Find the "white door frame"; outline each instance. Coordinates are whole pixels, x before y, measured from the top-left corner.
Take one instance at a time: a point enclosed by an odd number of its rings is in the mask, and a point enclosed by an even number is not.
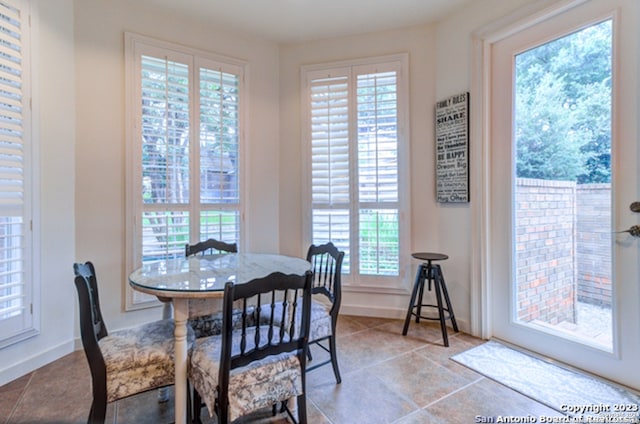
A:
[[[522,8],[511,14],[480,29],[473,34],[472,76],[470,94],[470,107],[473,112],[470,116],[470,154],[472,166],[470,173],[470,188],[473,193],[478,193],[471,205],[472,224],[471,241],[471,300],[470,305],[471,333],[475,336],[487,339],[493,334],[490,316],[491,309],[488,276],[491,275],[488,255],[490,243],[488,228],[491,204],[490,195],[490,165],[489,144],[491,137],[489,106],[490,102],[491,50],[493,44],[509,36],[584,3],[589,0],[545,0]]]
[[[491,131],[491,103],[492,49],[494,45],[531,27],[584,4],[590,0],[560,0],[537,3],[474,33],[473,77],[471,89],[471,157],[472,161],[471,188],[478,200],[472,204],[471,313],[471,334],[485,338],[491,338],[498,328],[492,328],[492,306],[498,307],[502,305],[492,305],[492,276],[498,275],[491,267],[494,262],[490,249],[494,244],[490,222],[495,201],[492,197],[490,173],[492,168],[490,151]],[[613,354],[608,356],[590,352],[575,358],[582,368],[591,370],[591,364],[597,364],[598,373],[628,386],[638,389],[637,380],[640,358],[638,309],[630,303],[640,301],[640,289],[637,285],[638,267],[628,265],[637,263],[638,249],[637,240],[619,238],[616,242],[614,262],[620,262],[613,267],[617,284],[614,290],[615,301],[623,305],[622,312],[634,310],[629,319],[623,319],[620,314],[614,313],[614,341]],[[612,131],[614,140],[625,140],[626,146],[625,157],[639,158],[637,144],[630,145],[638,136],[638,125],[631,113],[638,113],[638,80],[635,54],[625,66],[621,65],[622,50],[618,51],[620,43],[626,44],[626,48],[637,54],[637,28],[632,24],[636,15],[621,15],[621,9],[612,4],[610,12],[615,14],[616,19],[627,23],[620,26],[621,36],[614,35],[614,95]],[[627,210],[627,204],[637,199],[637,180],[625,185],[621,183],[619,177],[614,176],[613,211],[613,223],[621,230],[637,222],[638,217]],[[556,352],[568,347],[568,343],[559,345],[540,345],[541,351]],[[614,174],[621,158],[623,153],[619,150],[612,158]],[[629,0],[619,0],[617,5],[635,5],[631,9],[639,6]],[[626,74],[629,86],[625,91],[621,89],[621,82]],[[595,6],[604,6],[604,0],[594,0]],[[606,367],[615,363],[616,367],[604,372]],[[627,337],[622,344],[623,334]]]

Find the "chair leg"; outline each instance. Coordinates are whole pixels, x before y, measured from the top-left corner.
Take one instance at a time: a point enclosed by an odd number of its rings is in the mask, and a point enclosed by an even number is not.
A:
[[[193,414],[193,423],[197,424],[201,424],[202,423],[201,418],[202,400],[197,390],[196,391],[194,387],[193,394],[193,400],[192,404]]]
[[[297,411],[298,419],[297,423],[300,424],[307,424],[306,400],[306,394],[302,393],[304,394],[298,396],[297,399]]]
[[[104,424],[106,415],[106,397],[105,399],[93,400],[88,420],[88,424]]]
[[[338,365],[336,343],[335,330],[329,338],[329,342],[331,361],[333,369],[337,384],[341,384],[341,378]]]
[[[98,375],[92,375],[92,384],[93,388],[92,391],[93,399],[88,422],[90,424],[104,424],[106,415],[107,403],[106,371],[103,367],[102,368],[95,372]]]
[[[218,424],[229,424],[229,407],[227,402],[220,402],[219,401],[217,415],[218,413]]]

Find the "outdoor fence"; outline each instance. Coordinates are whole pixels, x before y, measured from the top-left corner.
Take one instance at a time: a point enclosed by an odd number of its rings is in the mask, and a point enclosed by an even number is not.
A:
[[[610,184],[595,184],[579,185],[574,182],[530,179],[518,179],[516,187],[516,251],[518,292],[518,319],[525,321],[539,320],[554,325],[564,321],[575,322],[577,301],[605,306],[611,306],[611,271]]]

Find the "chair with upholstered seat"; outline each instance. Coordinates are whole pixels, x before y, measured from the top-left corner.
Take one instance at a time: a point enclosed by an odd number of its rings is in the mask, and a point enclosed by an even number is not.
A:
[[[200,422],[200,403],[202,398],[211,415],[216,415],[219,423],[227,423],[260,409],[273,407],[281,402],[285,405],[287,400],[296,397],[297,401],[298,422],[306,424],[305,371],[308,341],[311,299],[311,272],[304,276],[286,275],[279,272],[238,285],[228,282],[225,287],[223,306],[223,330],[221,335],[197,339],[192,353],[189,370],[189,379],[194,388],[194,414],[196,422]],[[259,313],[263,308],[270,312],[265,320],[256,322],[251,319],[253,307]],[[275,316],[275,304],[283,305],[280,316]],[[290,418],[294,419],[293,414],[288,410]],[[240,316],[240,324],[235,317]]]
[[[341,301],[341,272],[344,252],[338,250],[332,242],[320,245],[311,245],[308,250],[306,259],[312,264],[313,278],[312,291],[313,295],[309,344],[315,344],[330,354],[330,359],[313,364],[310,361],[307,372],[331,362],[337,384],[342,383],[337,360],[336,335],[336,327]]]
[[[75,282],[79,300],[79,316],[81,337],[91,374],[92,380],[93,400],[87,423],[104,423],[108,403],[143,392],[174,384],[174,320],[160,320],[128,329],[109,333],[101,314],[95,268],[91,262],[74,264]],[[193,332],[188,329],[187,338],[189,346],[193,345],[194,337]]]
[[[317,346],[329,353],[329,359],[314,363],[310,349],[308,354],[309,362],[306,370],[310,371],[331,363],[337,384],[342,383],[337,359],[336,336],[336,327],[341,301],[341,272],[344,252],[338,250],[332,242],[319,245],[311,245],[308,250],[306,258],[311,264],[311,269],[313,273],[309,344]],[[259,320],[264,321],[269,314],[263,307]],[[276,317],[281,314],[282,305],[276,305]]]
[[[221,310],[221,300],[216,298],[209,298],[207,299],[191,299],[189,307],[189,324],[194,331],[197,338],[220,334],[222,321]],[[211,238],[195,244],[189,244],[185,245],[185,257],[197,255],[216,254],[237,253],[237,243],[228,243]]]

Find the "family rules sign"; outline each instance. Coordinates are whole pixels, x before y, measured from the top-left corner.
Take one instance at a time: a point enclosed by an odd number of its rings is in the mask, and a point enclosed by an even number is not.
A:
[[[436,144],[436,189],[437,201],[443,203],[450,203],[469,202],[469,93],[462,93],[437,102],[435,110]]]

